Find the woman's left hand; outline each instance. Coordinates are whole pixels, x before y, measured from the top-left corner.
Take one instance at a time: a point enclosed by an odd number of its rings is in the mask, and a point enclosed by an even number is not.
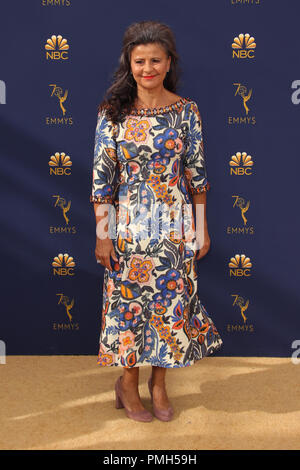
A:
[[[207,228],[205,228],[204,231],[204,243],[201,249],[197,250],[195,259],[198,260],[204,256],[206,255],[210,248],[210,239]]]

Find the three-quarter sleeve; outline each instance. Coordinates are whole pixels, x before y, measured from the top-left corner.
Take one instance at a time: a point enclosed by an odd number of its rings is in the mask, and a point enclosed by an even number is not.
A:
[[[115,189],[115,184],[114,184],[117,162],[117,155],[116,142],[114,136],[114,132],[115,128],[113,123],[109,120],[108,120],[104,108],[98,114],[95,136],[94,156],[92,184],[92,189],[90,197],[90,202],[103,203],[113,203],[113,197]]]
[[[207,174],[205,157],[204,152],[202,128],[202,121],[197,104],[193,100],[191,103],[189,119],[189,128],[187,142],[188,143],[184,159],[184,172],[190,194],[197,194],[210,189],[210,184],[207,179]]]

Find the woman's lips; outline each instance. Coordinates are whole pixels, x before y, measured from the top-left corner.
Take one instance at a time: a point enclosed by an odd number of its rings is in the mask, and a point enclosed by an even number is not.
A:
[[[154,78],[155,76],[156,75],[152,76],[143,76],[143,78],[148,79]]]

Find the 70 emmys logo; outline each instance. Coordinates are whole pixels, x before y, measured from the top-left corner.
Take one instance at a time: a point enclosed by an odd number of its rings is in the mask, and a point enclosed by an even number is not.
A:
[[[0,104],[6,104],[6,86],[4,81],[0,80]]]

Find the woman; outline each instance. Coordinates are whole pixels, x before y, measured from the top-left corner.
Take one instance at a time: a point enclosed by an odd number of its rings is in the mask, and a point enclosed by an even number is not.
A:
[[[148,384],[152,399],[154,415],[165,422],[173,417],[173,409],[166,393],[165,376],[167,368],[190,366],[197,360],[216,351],[223,343],[218,332],[197,295],[197,278],[195,262],[206,254],[210,246],[206,217],[206,192],[209,188],[204,160],[201,116],[194,100],[176,95],[178,79],[178,59],[173,34],[167,25],[153,21],[143,21],[131,25],[125,32],[119,68],[114,75],[114,80],[98,110],[98,118],[96,130],[92,193],[90,199],[94,204],[97,227],[96,259],[105,267],[103,289],[103,305],[98,364],[106,366],[122,366],[124,374],[116,381],[116,408],[124,407],[128,417],[141,421],[152,421],[153,415],[142,404],[138,390],[139,366],[152,365],[152,375],[149,379]],[[193,214],[183,220],[181,214],[191,205],[204,207],[204,227],[197,227],[196,237]],[[199,250],[195,249],[201,228],[203,243]],[[116,221],[115,232],[111,232],[112,220]],[[103,229],[110,230],[104,239]]]

